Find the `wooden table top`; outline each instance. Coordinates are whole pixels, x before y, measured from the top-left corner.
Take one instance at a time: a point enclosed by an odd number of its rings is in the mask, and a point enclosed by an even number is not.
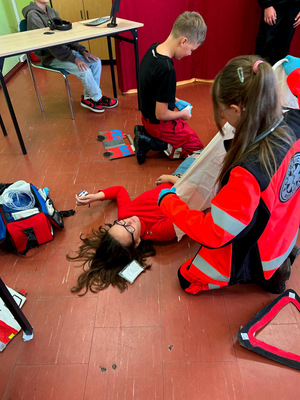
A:
[[[143,23],[117,18],[117,27],[108,28],[105,24],[97,26],[87,26],[83,24],[89,20],[72,23],[72,29],[64,31],[55,30],[51,31],[50,28],[44,28],[4,35],[0,36],[0,57],[4,57],[16,55],[54,46],[64,44],[91,39],[103,36],[107,36],[134,29],[144,26]],[[53,34],[43,34],[46,32],[54,32]]]

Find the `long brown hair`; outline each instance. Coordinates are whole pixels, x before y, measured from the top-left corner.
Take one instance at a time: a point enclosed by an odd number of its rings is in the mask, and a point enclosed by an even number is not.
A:
[[[229,150],[225,157],[217,182],[219,189],[225,176],[236,164],[244,159],[247,154],[259,148],[259,161],[270,178],[277,168],[274,150],[275,146],[284,148],[287,143],[292,147],[292,142],[289,136],[282,127],[277,127],[273,132],[257,143],[254,143],[257,136],[261,133],[268,129],[279,120],[282,115],[282,108],[279,100],[276,77],[271,65],[265,61],[254,67],[255,63],[260,59],[256,56],[240,56],[231,60],[217,76],[214,81],[212,88],[212,95],[214,110],[214,117],[217,126],[222,133],[222,123],[220,115],[220,103],[226,106],[237,105],[241,107],[241,115]]]
[[[79,276],[76,284],[71,290],[72,293],[79,293],[82,289],[86,290],[78,296],[84,296],[89,290],[95,293],[108,287],[110,284],[119,288],[122,293],[128,286],[126,282],[118,273],[128,264],[134,259],[145,268],[149,268],[151,265],[147,264],[146,259],[156,254],[152,244],[148,241],[142,240],[135,249],[132,244],[128,249],[123,246],[109,233],[109,228],[113,225],[109,224],[105,224],[105,226],[100,226],[98,230],[92,230],[92,233],[87,235],[86,237],[80,236],[82,243],[74,256],[67,255],[66,258],[70,261],[81,262],[75,267],[82,267],[83,271]]]

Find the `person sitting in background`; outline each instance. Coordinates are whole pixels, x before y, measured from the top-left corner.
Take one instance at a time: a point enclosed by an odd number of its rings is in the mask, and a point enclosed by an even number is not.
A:
[[[76,42],[68,45],[59,45],[49,48],[40,50],[35,53],[45,67],[50,67],[63,69],[79,78],[83,84],[84,90],[81,100],[81,106],[90,110],[96,113],[103,113],[106,108],[112,108],[116,107],[118,103],[117,99],[105,97],[100,88],[101,66],[101,62],[98,57],[88,52],[85,47]],[[27,30],[38,29],[48,27],[48,23],[60,17],[59,13],[55,10],[47,5],[50,0],[36,0],[23,8],[22,13],[27,22]]]
[[[191,118],[191,108],[177,109],[175,105],[179,100],[176,96],[176,75],[172,58],[179,59],[190,55],[205,41],[207,27],[200,13],[186,11],[177,18],[169,36],[164,42],[151,45],[141,61],[139,75],[139,94],[142,117],[142,122],[147,134],[135,127],[134,145],[137,159],[140,165],[145,161],[146,153],[150,150],[164,150],[170,158],[185,158],[196,150],[204,148],[196,132],[185,122]]]

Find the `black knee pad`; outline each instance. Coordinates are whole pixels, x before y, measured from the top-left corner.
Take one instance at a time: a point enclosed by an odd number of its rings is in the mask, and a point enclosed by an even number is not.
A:
[[[190,282],[183,277],[180,272],[180,267],[178,270],[178,278],[181,286],[184,290],[188,288],[191,284],[191,282]]]

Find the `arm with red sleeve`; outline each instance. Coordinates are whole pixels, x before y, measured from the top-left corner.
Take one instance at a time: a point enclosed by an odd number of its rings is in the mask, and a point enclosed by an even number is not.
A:
[[[235,167],[231,172],[228,182],[211,201],[211,211],[205,215],[203,212],[189,209],[188,205],[181,200],[176,194],[168,194],[161,199],[160,206],[164,214],[168,216],[170,220],[189,236],[194,240],[209,248],[217,248],[225,245],[246,228],[251,221],[260,201],[260,188],[258,183],[254,176],[242,167]]]
[[[109,188],[101,190],[100,190],[96,193],[92,194],[88,194],[79,198],[76,194],[76,204],[82,206],[88,205],[93,202],[107,200],[116,200],[118,205],[118,208],[123,206],[127,204],[131,201],[126,189],[120,186],[114,186]]]
[[[103,200],[116,200],[118,207],[118,208],[123,206],[125,205],[131,201],[129,195],[127,191],[124,187],[120,186],[114,186],[100,191],[104,193],[104,197],[105,196]]]
[[[79,206],[85,206],[96,201],[111,200],[116,200],[118,205],[118,209],[123,206],[127,206],[126,205],[131,202],[131,201],[126,189],[121,186],[113,186],[106,189],[100,190],[96,193],[90,193],[85,196],[79,197],[77,195],[75,196],[76,200],[76,204]]]

